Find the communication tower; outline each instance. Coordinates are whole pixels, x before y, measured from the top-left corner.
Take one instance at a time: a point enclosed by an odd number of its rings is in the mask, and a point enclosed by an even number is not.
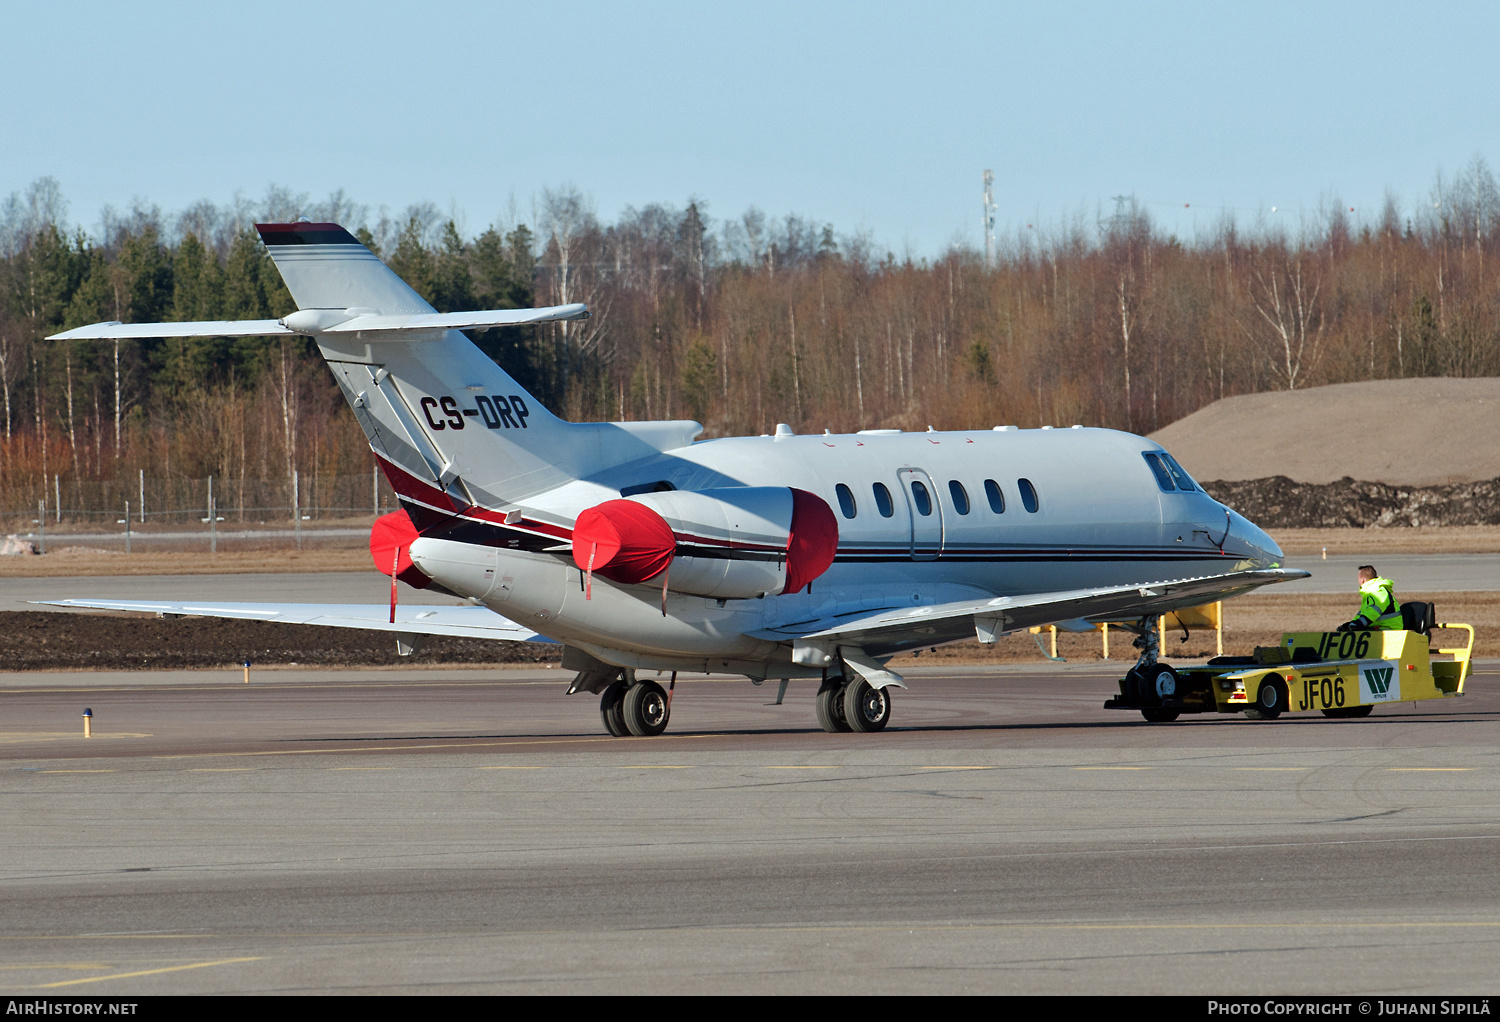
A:
[[[993,187],[994,175],[992,170],[986,169],[983,173],[983,221],[985,244],[985,265],[987,269],[993,269],[995,265],[995,240],[994,236],[995,218],[995,204],[993,200]]]

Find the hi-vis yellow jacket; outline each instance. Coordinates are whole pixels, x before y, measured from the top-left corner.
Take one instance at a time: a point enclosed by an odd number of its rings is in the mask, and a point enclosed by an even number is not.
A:
[[[1380,630],[1399,630],[1403,627],[1399,603],[1395,600],[1392,581],[1381,576],[1361,584],[1360,588],[1361,602],[1359,613],[1350,623],[1356,627]]]

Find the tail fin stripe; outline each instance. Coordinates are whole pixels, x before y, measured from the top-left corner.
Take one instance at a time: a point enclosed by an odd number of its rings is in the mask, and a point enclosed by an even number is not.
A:
[[[257,224],[256,228],[263,242],[268,246],[295,245],[325,245],[329,244],[360,245],[359,241],[340,225],[329,223],[317,223],[299,222],[287,224]]]

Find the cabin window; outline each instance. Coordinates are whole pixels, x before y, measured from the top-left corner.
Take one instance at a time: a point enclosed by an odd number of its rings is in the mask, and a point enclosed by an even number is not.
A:
[[[1164,492],[1173,492],[1175,488],[1170,472],[1162,460],[1159,454],[1152,452],[1143,452],[1142,456],[1153,472],[1159,487]]]
[[[836,494],[842,513],[846,519],[852,519],[856,517],[857,507],[853,493],[847,485],[840,483],[836,485]]]
[[[1039,509],[1039,503],[1037,493],[1030,479],[1022,478],[1017,480],[1018,487],[1025,510],[1030,513],[1036,513]]]
[[[1171,455],[1163,452],[1159,456],[1165,463],[1179,489],[1185,491],[1193,491],[1198,489],[1193,480]]]
[[[931,497],[926,487],[921,481],[912,480],[910,486],[917,512],[923,516],[931,516],[933,509]]]
[[[894,513],[894,504],[890,492],[883,483],[875,482],[872,488],[878,511],[882,517],[890,518]]]
[[[986,479],[984,485],[985,492],[992,511],[996,514],[1003,514],[1005,510],[1005,502],[1003,494],[997,482],[992,479]]]
[[[958,480],[951,480],[949,484],[950,495],[954,508],[959,515],[967,515],[971,509],[965,488]]]

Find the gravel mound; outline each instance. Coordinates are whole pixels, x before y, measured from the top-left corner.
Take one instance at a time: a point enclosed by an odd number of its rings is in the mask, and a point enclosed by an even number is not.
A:
[[[1239,396],[1218,401],[1152,434],[1195,478],[1240,481],[1282,477],[1304,483],[1331,484],[1350,478],[1403,487],[1440,487],[1448,484],[1485,482],[1500,477],[1500,378],[1425,378],[1340,384],[1289,392],[1281,391]]]
[[[1500,524],[1500,477],[1478,482],[1431,486],[1398,486],[1346,478],[1328,484],[1300,483],[1283,475],[1246,481],[1210,481],[1202,484],[1207,493],[1267,529],[1299,528],[1469,526]]]

